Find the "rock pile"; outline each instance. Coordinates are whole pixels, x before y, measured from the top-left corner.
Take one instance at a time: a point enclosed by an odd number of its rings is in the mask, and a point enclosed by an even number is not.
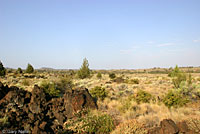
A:
[[[90,108],[94,109],[98,106],[89,93],[87,89],[81,90],[71,90],[65,93],[63,97],[57,98],[52,98],[46,94],[45,94],[44,90],[39,87],[35,85],[33,90],[30,92],[20,89],[16,87],[12,87],[4,86],[0,81],[0,118],[7,117],[8,123],[4,124],[5,125],[0,124],[0,130],[4,129],[4,132],[12,130],[13,131],[23,131],[31,133],[58,133],[63,127],[63,123],[68,119],[73,117],[74,113],[81,110],[85,108]]]
[[[175,123],[173,120],[169,119],[164,119],[164,120],[160,122],[160,126],[159,127],[155,127],[149,130],[148,134],[197,134],[191,130],[190,131],[185,121],[181,122],[180,122],[176,124]]]

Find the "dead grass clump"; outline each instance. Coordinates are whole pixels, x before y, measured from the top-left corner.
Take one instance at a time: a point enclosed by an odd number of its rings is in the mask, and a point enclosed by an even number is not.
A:
[[[122,123],[116,127],[116,129],[112,132],[110,133],[113,134],[147,134],[148,131],[145,128],[143,124],[138,122],[139,121],[133,120],[129,120],[127,121],[123,123]]]

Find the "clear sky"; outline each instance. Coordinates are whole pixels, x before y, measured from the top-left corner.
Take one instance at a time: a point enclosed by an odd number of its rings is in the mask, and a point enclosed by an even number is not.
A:
[[[28,63],[32,64],[34,68],[49,67],[60,69],[76,69],[80,67],[84,58],[88,59],[91,69],[132,69],[158,67],[173,67],[177,64],[180,66],[200,66],[200,0],[0,0],[0,59],[6,67],[19,68],[17,67],[26,68]]]

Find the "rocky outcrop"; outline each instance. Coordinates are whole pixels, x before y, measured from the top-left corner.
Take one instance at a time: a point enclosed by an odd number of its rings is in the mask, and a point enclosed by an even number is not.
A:
[[[6,117],[8,123],[4,124],[0,124],[0,129],[9,130],[25,130],[31,133],[58,133],[63,127],[64,122],[69,118],[73,118],[73,114],[85,108],[92,108],[94,109],[98,107],[95,102],[89,93],[87,89],[81,90],[72,90],[65,93],[63,97],[57,98],[51,98],[49,95],[45,94],[44,90],[37,86],[37,85],[33,88],[32,92],[25,91],[16,87],[12,87],[4,86],[0,81],[0,118]]]
[[[160,122],[160,126],[159,127],[155,127],[149,130],[148,134],[197,134],[191,130],[190,131],[187,125],[186,122],[182,121],[184,122],[180,122],[176,124],[175,123],[173,120],[169,119],[164,119],[164,120]]]

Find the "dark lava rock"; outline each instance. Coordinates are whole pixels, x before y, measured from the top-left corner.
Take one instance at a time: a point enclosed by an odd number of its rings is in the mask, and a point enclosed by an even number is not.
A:
[[[148,134],[195,134],[195,131],[194,133],[191,129],[190,131],[185,121],[181,122],[180,122],[176,124],[175,123],[173,120],[169,119],[164,119],[164,120],[160,122],[160,126],[158,127],[156,127],[149,129]]]
[[[9,86],[4,86],[0,81],[0,99],[2,99],[10,90],[11,89],[7,87]]]
[[[179,130],[177,126],[173,120],[169,119],[163,119],[165,120],[161,121],[160,125],[162,129],[163,134],[178,134]]]
[[[4,124],[3,129],[12,130],[25,130],[31,133],[45,133],[43,134],[52,133],[57,133],[63,129],[63,124],[68,118],[72,118],[75,113],[86,108],[90,108],[94,109],[98,106],[89,93],[87,89],[81,90],[72,90],[65,93],[63,97],[57,98],[51,98],[49,95],[45,94],[44,90],[37,86],[37,85],[33,88],[32,92],[25,91],[16,87],[12,87],[4,86],[0,81],[0,118],[7,117],[9,122],[5,125]],[[1,129],[3,128],[0,125]]]

